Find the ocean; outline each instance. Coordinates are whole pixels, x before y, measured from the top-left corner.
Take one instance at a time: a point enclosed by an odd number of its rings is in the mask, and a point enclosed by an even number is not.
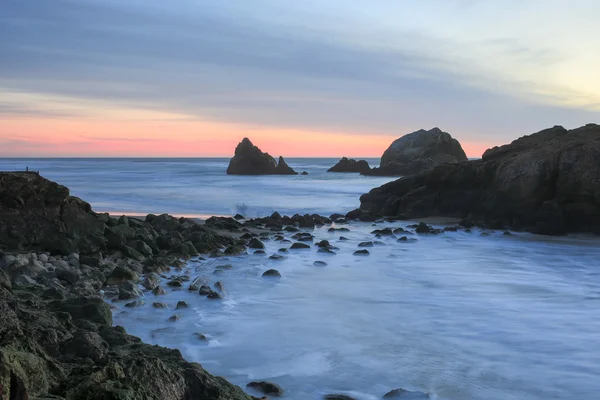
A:
[[[436,236],[411,235],[402,243],[391,237],[375,238],[371,230],[386,227],[405,227],[413,221],[377,224],[350,222],[348,232],[329,233],[327,227],[314,229],[315,241],[326,239],[338,248],[335,255],[318,254],[316,249],[286,251],[284,260],[277,261],[256,255],[189,261],[183,273],[222,282],[228,292],[222,301],[209,300],[186,290],[168,290],[167,296],[146,295],[142,307],[130,309],[115,301],[114,322],[150,343],[178,348],[187,359],[201,363],[204,368],[243,387],[251,380],[269,380],[284,387],[284,400],[319,399],[326,393],[344,393],[358,400],[380,399],[385,392],[398,387],[430,394],[434,400],[502,400],[599,399],[600,388],[600,238],[589,236],[546,237],[516,232],[507,237],[500,231],[449,232]],[[308,176],[230,177],[225,174],[228,159],[58,159],[26,160],[2,159],[0,170],[31,169],[72,189],[72,193],[90,202],[95,210],[126,214],[165,213],[194,216],[243,214],[247,216],[264,216],[278,210],[281,214],[346,212],[359,206],[359,195],[392,179],[325,172],[337,159],[288,159],[289,165]],[[352,255],[362,241],[377,241],[367,257]],[[261,273],[270,267],[281,271],[281,280],[262,279]],[[265,240],[267,255],[279,252],[283,244]],[[174,310],[180,299],[189,303],[190,309]],[[152,302],[166,302],[168,309],[154,309]],[[175,313],[182,318],[174,323],[167,319]],[[205,335],[208,341],[197,340],[196,332]],[[314,261],[325,261],[327,266],[315,266]]]

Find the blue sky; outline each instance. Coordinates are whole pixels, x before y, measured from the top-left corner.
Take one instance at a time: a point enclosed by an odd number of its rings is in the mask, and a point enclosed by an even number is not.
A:
[[[600,120],[600,2],[592,0],[435,0],[411,1],[373,0],[365,1],[319,0],[288,1],[264,0],[229,1],[203,0],[4,0],[0,1],[0,119],[107,118],[115,121],[126,120],[138,112],[153,113],[156,118],[235,124],[249,127],[364,136],[398,136],[418,129],[439,126],[464,142],[495,145],[556,124],[573,127]],[[14,124],[3,130],[0,121],[0,141],[17,132]]]

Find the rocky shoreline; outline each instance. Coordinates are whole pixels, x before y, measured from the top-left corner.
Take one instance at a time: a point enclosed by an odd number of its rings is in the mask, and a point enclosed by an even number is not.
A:
[[[263,239],[292,243],[283,236],[288,235],[300,246],[314,240],[308,229],[347,221],[342,214],[326,217],[315,215],[280,216],[277,212],[269,217],[246,220],[240,214],[236,218],[212,217],[201,223],[192,219],[150,214],[143,219],[96,214],[87,203],[70,195],[68,189],[33,173],[0,173],[0,313],[4,321],[0,326],[0,399],[199,399],[216,400],[257,399],[224,379],[213,376],[198,364],[187,362],[179,351],[146,344],[119,326],[112,326],[112,302],[118,302],[128,308],[134,308],[146,299],[156,299],[154,307],[160,307],[160,296],[170,290],[191,290],[210,300],[220,300],[225,294],[225,288],[220,281],[213,282],[202,276],[193,277],[185,274],[186,260],[212,258],[264,252]],[[250,382],[247,387],[272,396],[280,395],[269,382]],[[333,245],[323,241],[315,244],[320,252],[335,254]],[[279,271],[273,269],[263,272],[265,277],[279,277]],[[177,309],[183,312],[188,304],[178,304]]]

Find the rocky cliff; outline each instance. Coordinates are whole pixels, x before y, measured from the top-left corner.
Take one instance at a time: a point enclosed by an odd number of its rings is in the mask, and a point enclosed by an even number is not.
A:
[[[481,160],[443,165],[417,175],[399,179],[375,189],[361,197],[360,211],[352,215],[374,216],[378,215],[417,218],[431,216],[443,216],[464,218],[493,227],[505,227],[530,231],[543,234],[559,234],[578,231],[600,232],[600,134],[600,125],[590,124],[572,131],[558,126],[518,139],[507,145],[492,148],[485,152]]]
[[[236,147],[234,156],[231,160],[227,170],[227,174],[234,175],[296,175],[297,173],[285,163],[283,157],[279,156],[279,163],[276,162],[274,158],[267,153],[264,153],[247,138],[244,138]]]
[[[364,173],[366,175],[397,176],[406,176],[416,174],[444,163],[451,163],[467,161],[466,155],[459,142],[449,134],[440,130],[439,128],[434,128],[428,131],[421,130],[405,135],[393,142],[383,154],[379,168],[374,168]]]

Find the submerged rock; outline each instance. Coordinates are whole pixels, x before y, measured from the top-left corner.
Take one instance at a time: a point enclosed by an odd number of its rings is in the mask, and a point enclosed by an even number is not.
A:
[[[354,252],[353,255],[358,256],[365,256],[370,255],[369,251],[365,249],[363,250],[359,250]]]
[[[297,173],[285,163],[283,157],[279,157],[279,163],[276,162],[274,158],[267,153],[263,153],[258,147],[254,146],[248,138],[244,138],[236,147],[234,156],[231,160],[227,170],[227,174],[232,175],[271,175],[275,174],[286,175],[296,175]]]
[[[382,399],[390,399],[411,400],[427,400],[431,398],[428,394],[422,392],[410,391],[401,388],[392,390],[384,395]]]
[[[254,381],[247,384],[246,386],[267,395],[278,397],[283,395],[284,393],[283,389],[278,385],[270,382],[262,381]]]
[[[340,394],[328,394],[323,397],[324,400],[357,400],[354,398],[346,395]]]
[[[298,242],[295,243],[294,242],[290,248],[293,249],[310,249],[310,246],[306,244]]]

